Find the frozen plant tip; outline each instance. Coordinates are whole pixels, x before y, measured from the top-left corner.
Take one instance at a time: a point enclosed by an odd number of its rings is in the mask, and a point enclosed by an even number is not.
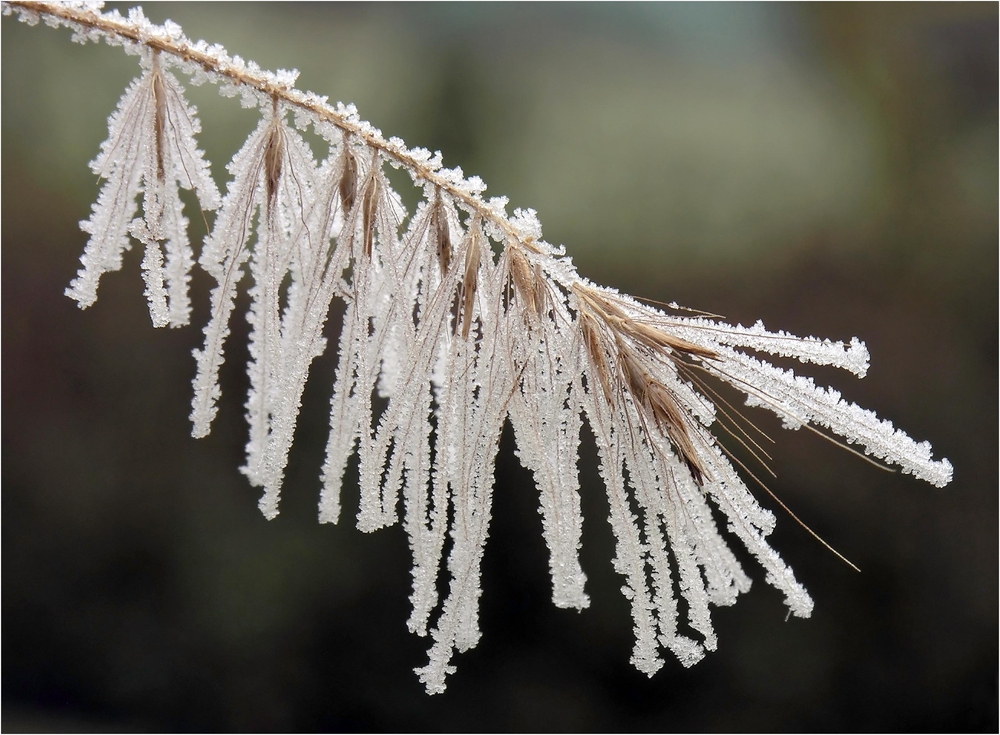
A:
[[[766,540],[776,518],[758,503],[735,465],[754,477],[712,434],[727,432],[757,459],[763,455],[759,440],[712,386],[726,383],[745,394],[747,404],[771,411],[789,428],[807,427],[860,448],[866,455],[941,487],[950,481],[953,467],[886,421],[805,378],[752,356],[761,353],[866,374],[869,354],[861,341],[837,342],[736,325],[678,307],[656,308],[580,277],[562,249],[545,242],[533,210],[506,211],[505,198],[484,198],[484,183],[441,165],[441,156],[383,136],[347,106],[293,88],[296,72],[269,73],[215,45],[190,41],[173,22],[155,26],[139,11],[102,13],[99,3],[5,2],[3,13],[72,29],[78,41],[103,40],[139,57],[141,71],[109,119],[109,135],[92,167],[104,181],[91,217],[81,225],[90,236],[79,275],[66,292],[84,308],[95,302],[100,276],[119,267],[132,237],[145,245],[143,269],[153,325],[184,325],[188,318],[187,286],[193,261],[178,189],[193,189],[203,211],[218,210],[197,262],[216,280],[203,349],[197,350],[192,417],[195,437],[209,433],[220,392],[218,376],[241,277],[250,272],[249,436],[243,473],[264,491],[259,505],[266,518],[277,516],[284,474],[310,364],[327,348],[323,331],[334,297],[344,302],[319,511],[321,523],[339,520],[341,483],[351,455],[359,454],[361,495],[358,527],[369,532],[402,519],[413,556],[410,631],[432,638],[428,664],[416,670],[429,693],[443,692],[454,654],[477,645],[481,558],[489,531],[496,454],[505,421],[513,427],[519,458],[536,482],[556,606],[581,609],[589,604],[579,557],[582,524],[577,465],[584,419],[595,436],[617,547],[614,567],[624,578],[634,622],[633,665],[652,676],[666,648],[688,667],[717,646],[709,608],[732,603],[751,583],[727,542],[734,535],[763,566],[767,581],[782,592],[791,614],[808,617],[814,603]],[[221,198],[195,138],[201,128],[174,73],[209,83],[260,112],[260,123],[228,165],[231,180]],[[384,174],[386,164],[407,172],[423,197],[410,214]],[[318,162],[300,134],[310,128],[327,144],[327,156]],[[441,601],[436,581],[443,563],[451,578]],[[388,401],[377,411],[374,393]]]

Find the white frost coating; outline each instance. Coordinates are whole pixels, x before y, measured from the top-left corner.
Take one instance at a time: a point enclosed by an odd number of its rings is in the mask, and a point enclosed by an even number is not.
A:
[[[579,396],[573,390],[580,366],[572,343],[575,335],[569,327],[570,316],[563,303],[554,302],[553,328],[543,330],[543,324],[534,313],[524,322],[525,339],[511,342],[509,348],[523,377],[512,397],[509,415],[517,443],[517,454],[522,464],[532,471],[539,491],[544,536],[549,549],[554,603],[557,607],[583,609],[589,605],[589,598],[584,592],[585,578],[578,557],[582,531],[577,465],[581,428]],[[515,304],[522,309],[529,308],[523,304]]]
[[[342,160],[336,147],[316,175],[317,187],[314,191],[312,205],[291,238],[296,256],[289,264],[292,280],[287,297],[287,303],[281,318],[281,336],[276,355],[277,365],[268,432],[264,440],[259,462],[260,481],[267,497],[278,497],[310,364],[327,347],[322,332],[337,284],[347,263],[348,248],[334,246],[330,238],[340,233],[344,217],[336,185],[342,172]]]
[[[447,481],[454,518],[450,530],[452,548],[448,558],[449,593],[443,604],[441,614],[431,635],[434,641],[429,653],[429,663],[415,671],[430,693],[443,692],[445,677],[455,670],[450,661],[454,651],[465,651],[475,646],[480,636],[478,624],[478,604],[481,594],[480,567],[490,519],[494,464],[514,376],[504,344],[509,335],[502,322],[497,329],[484,329],[478,344],[466,339],[455,339],[447,356],[446,379],[439,394],[438,435],[445,457],[441,473],[434,481]],[[498,306],[503,284],[497,276],[501,271],[486,257],[479,261],[478,275],[482,298],[477,300],[477,317],[485,322],[489,317],[491,306]]]
[[[806,363],[831,366],[847,370],[860,378],[866,376],[870,357],[865,344],[855,337],[848,344],[812,337],[798,337],[783,331],[769,332],[759,320],[753,327],[732,326],[705,319],[687,319],[679,318],[674,321],[673,331],[690,339],[734,347],[742,347],[783,357],[790,357]],[[703,331],[704,337],[698,338],[693,336],[695,331]],[[686,329],[685,325],[691,325],[692,329]]]
[[[510,223],[516,230],[521,240],[541,240],[542,234],[542,229],[535,210],[529,209],[516,208],[513,215],[510,219]]]
[[[148,234],[143,221],[136,218],[131,224],[129,230],[138,239],[146,243],[145,254],[141,265],[146,286],[144,293],[148,301],[151,318],[154,327],[162,327],[167,325],[169,321],[169,316],[167,304],[167,293],[164,287],[163,254],[155,239]]]
[[[294,160],[296,150],[305,145],[294,131],[288,128],[278,116],[266,115],[226,168],[233,176],[211,232],[206,239],[199,263],[218,281],[212,293],[211,318],[205,329],[205,347],[194,351],[198,368],[194,383],[194,397],[191,416],[194,437],[206,436],[217,409],[216,400],[220,394],[218,371],[223,361],[224,344],[229,332],[229,320],[234,304],[238,284],[243,274],[243,265],[251,255],[247,245],[251,235],[255,214],[264,248],[271,247],[276,258],[271,267],[280,268],[287,255],[274,242],[302,219],[301,202],[308,194],[311,162],[298,161],[298,172],[291,166],[282,169],[273,203],[269,202],[268,185],[268,145],[274,146],[279,138],[292,141],[290,159]],[[298,153],[300,159],[306,155],[307,147]]]
[[[250,290],[251,304],[248,320],[251,325],[249,344],[250,361],[248,368],[251,383],[246,405],[250,435],[247,445],[247,463],[242,469],[253,485],[266,487],[260,506],[266,517],[276,515],[278,491],[269,480],[271,466],[261,467],[272,427],[271,422],[284,398],[285,363],[280,336],[281,319],[282,283],[288,271],[299,269],[307,231],[307,211],[313,195],[315,166],[310,148],[296,131],[286,125],[283,116],[271,126],[271,144],[280,147],[280,165],[274,173],[277,185],[272,193],[265,185],[258,218],[258,234],[250,267],[253,284]],[[263,175],[268,175],[266,160]]]
[[[610,521],[616,540],[616,556],[613,561],[615,570],[627,579],[621,593],[630,601],[636,641],[630,663],[650,677],[663,666],[657,636],[657,616],[663,616],[664,629],[669,632],[675,628],[676,609],[672,595],[663,597],[660,606],[654,605],[649,589],[645,557],[647,553],[641,540],[636,518],[629,505],[625,478],[623,474],[625,460],[624,437],[620,425],[617,406],[609,405],[600,394],[587,390],[583,404],[588,420],[597,440],[600,473],[607,490],[610,509]],[[690,641],[687,658],[681,661],[687,665],[693,664],[703,656],[702,648],[694,641]],[[584,370],[588,385],[594,384],[595,377],[592,370]],[[671,583],[665,574],[658,579],[663,587]],[[583,394],[583,390],[578,383],[577,392]]]
[[[342,330],[338,365],[334,382],[327,454],[322,473],[323,487],[320,503],[320,522],[336,522],[339,516],[339,487],[355,443],[362,438],[361,461],[365,467],[370,464],[372,411],[372,394],[380,375],[381,359],[391,333],[390,324],[402,312],[390,297],[400,280],[397,258],[397,230],[405,214],[399,201],[382,173],[379,160],[374,167],[358,174],[357,196],[344,224],[337,246],[349,251],[355,270],[348,296],[348,307]],[[395,522],[395,503],[384,505],[380,488],[376,487],[370,493],[363,490],[359,519],[359,529],[370,531]]]
[[[807,617],[814,603],[767,540],[776,517],[760,505],[712,432],[729,431],[758,459],[764,453],[731,407],[716,401],[712,382],[723,381],[745,393],[747,404],[773,410],[790,428],[814,424],[939,487],[952,479],[952,465],[883,420],[808,379],[764,362],[746,351],[845,369],[863,378],[870,355],[857,337],[845,343],[723,323],[672,305],[668,313],[581,277],[561,246],[545,243],[535,211],[518,208],[508,217],[506,197],[483,198],[484,182],[442,165],[442,156],[383,136],[350,106],[294,89],[296,71],[267,72],[216,45],[188,40],[176,24],[153,25],[140,11],[99,13],[99,3],[77,0],[56,6],[2,6],[26,22],[70,27],[78,41],[102,40],[141,56],[144,73],[129,86],[109,121],[109,137],[91,167],[106,180],[83,230],[90,234],[80,272],[67,291],[82,307],[94,302],[101,274],[119,268],[131,234],[146,245],[142,268],[153,324],[184,324],[190,312],[186,288],[193,259],[178,189],[193,189],[205,211],[219,206],[219,194],[194,139],[200,127],[168,65],[262,110],[264,118],[229,165],[232,180],[198,262],[216,279],[203,350],[197,350],[192,417],[196,437],[208,433],[219,395],[218,374],[239,280],[251,260],[247,477],[264,489],[260,510],[274,518],[309,367],[327,346],[322,332],[335,295],[346,305],[339,336],[320,509],[320,522],[337,522],[344,471],[357,446],[362,484],[358,527],[366,532],[396,522],[400,503],[413,560],[410,631],[432,637],[428,664],[416,671],[430,693],[443,692],[454,654],[477,643],[481,561],[490,523],[495,458],[504,421],[511,420],[520,460],[535,478],[556,606],[583,608],[589,603],[579,556],[582,528],[577,461],[584,418],[594,434],[616,542],[615,569],[622,575],[634,622],[633,665],[650,676],[663,665],[663,649],[689,667],[717,646],[710,608],[733,604],[751,583],[728,543],[735,537],[763,567],[767,582],[783,593],[791,614]],[[383,173],[384,163],[407,170],[424,197],[410,218]],[[289,110],[299,131],[311,126],[331,147],[318,169],[309,148],[284,119]],[[441,603],[437,587],[449,535],[448,594]],[[381,412],[373,401],[375,391],[388,402]]]
[[[219,195],[208,166],[194,139],[200,129],[195,109],[184,101],[182,88],[173,75],[161,68],[157,53],[143,54],[144,73],[130,84],[109,120],[109,136],[90,168],[105,181],[90,218],[80,224],[83,230],[91,235],[81,259],[83,266],[66,293],[84,309],[96,300],[100,275],[121,268],[123,252],[130,248],[129,231],[147,245],[143,268],[147,284],[146,293],[154,326],[180,326],[187,323],[190,310],[186,288],[193,259],[187,236],[187,220],[182,214],[179,187],[195,191],[202,209],[211,210],[219,206]],[[143,192],[143,217],[133,223],[138,193]],[[167,270],[163,270],[162,240],[167,242]]]
[[[868,454],[900,467],[905,473],[912,474],[940,488],[949,483],[954,469],[947,459],[934,461],[931,456],[931,445],[927,442],[917,443],[902,431],[894,428],[890,421],[879,419],[875,413],[842,400],[838,391],[816,387],[811,378],[796,375],[748,356],[733,353],[723,368],[718,370],[721,377],[747,392],[747,404],[768,408],[784,419],[791,429],[807,422],[825,427],[852,443],[862,445]]]

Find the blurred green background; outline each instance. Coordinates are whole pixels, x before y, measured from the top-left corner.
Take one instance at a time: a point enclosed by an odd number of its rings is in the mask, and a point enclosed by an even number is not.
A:
[[[146,12],[270,68],[299,68],[301,87],[350,103],[385,133],[434,150],[519,206],[536,208],[551,242],[565,243],[583,275],[627,291],[803,334],[866,340],[873,366],[863,382],[821,369],[814,373],[952,460],[956,479],[944,490],[875,469],[804,432],[782,432],[766,415],[753,416],[776,434],[774,491],[864,572],[850,571],[782,513],[772,542],[817,600],[812,619],[785,621],[785,608],[749,558],[755,588],[734,607],[715,612],[721,647],[690,671],[670,659],[652,680],[631,669],[632,622],[611,563],[613,544],[590,436],[581,463],[585,517],[583,559],[593,606],[580,614],[553,608],[536,494],[506,432],[497,469],[494,519],[484,564],[481,644],[463,656],[444,696],[427,697],[411,669],[424,664],[427,641],[408,634],[409,554],[401,527],[364,536],[352,527],[358,494],[350,481],[340,526],[318,526],[315,515],[335,354],[313,367],[278,519],[266,523],[243,476],[246,321],[236,316],[222,377],[224,396],[211,438],[189,438],[189,390],[212,283],[203,272],[194,276],[195,326],[169,332],[150,329],[136,251],[121,273],[104,276],[99,303],[82,313],[63,295],[86,239],[78,228],[99,188],[87,166],[106,134],[106,118],[138,66],[118,49],[70,44],[67,32],[2,20],[3,730],[794,731],[996,731],[998,724],[998,354],[998,9],[996,4],[377,4],[162,4]],[[217,179],[256,121],[255,114],[205,88],[190,88]]]

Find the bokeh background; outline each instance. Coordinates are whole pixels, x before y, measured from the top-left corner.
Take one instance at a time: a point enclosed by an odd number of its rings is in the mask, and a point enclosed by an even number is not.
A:
[[[314,364],[278,519],[266,523],[242,474],[245,320],[237,317],[222,378],[224,399],[210,438],[191,440],[187,416],[193,358],[207,314],[209,277],[195,275],[195,327],[153,331],[144,304],[137,251],[121,273],[103,277],[99,303],[82,313],[63,294],[86,240],[78,228],[99,188],[87,165],[107,133],[105,120],[138,66],[118,49],[70,44],[67,32],[2,20],[2,614],[3,730],[714,731],[996,731],[998,675],[998,13],[997,4],[538,4],[198,4],[155,4],[146,11],[270,68],[299,68],[301,87],[348,102],[387,134],[445,153],[445,162],[483,177],[493,193],[537,210],[549,241],[566,244],[583,275],[627,291],[803,334],[866,340],[873,366],[864,381],[819,369],[812,373],[952,459],[956,478],[945,490],[878,470],[804,432],[784,432],[762,413],[753,417],[776,434],[774,491],[864,572],[849,570],[782,513],[772,541],[816,599],[811,620],[792,619],[749,558],[755,586],[735,607],[716,611],[720,649],[689,671],[670,659],[652,680],[631,668],[632,624],[612,566],[613,542],[590,436],[581,461],[585,518],[582,558],[593,606],[580,614],[553,608],[536,494],[505,433],[496,479],[495,514],[484,564],[481,644],[462,656],[445,694],[428,698],[411,669],[424,664],[427,641],[408,634],[409,554],[401,527],[365,536],[352,527],[358,493],[350,480],[340,526],[319,526],[315,514],[335,354]],[[218,181],[257,117],[209,88],[191,88]]]

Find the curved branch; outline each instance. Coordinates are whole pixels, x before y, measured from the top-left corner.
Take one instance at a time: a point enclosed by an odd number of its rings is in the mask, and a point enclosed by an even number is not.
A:
[[[277,75],[266,71],[256,71],[234,63],[218,51],[212,52],[193,43],[185,36],[172,38],[163,27],[155,26],[163,34],[155,34],[140,24],[117,14],[102,13],[79,6],[29,0],[4,0],[5,7],[53,19],[63,24],[74,24],[106,36],[142,45],[197,65],[209,74],[216,75],[233,84],[247,86],[335,126],[345,133],[355,136],[384,157],[396,161],[411,171],[415,179],[423,179],[462,203],[470,212],[497,226],[505,235],[506,247],[517,246],[538,254],[542,252],[533,242],[533,236],[526,235],[479,196],[458,185],[416,157],[401,143],[386,140],[367,124],[356,123],[314,93],[304,92],[282,83]]]

